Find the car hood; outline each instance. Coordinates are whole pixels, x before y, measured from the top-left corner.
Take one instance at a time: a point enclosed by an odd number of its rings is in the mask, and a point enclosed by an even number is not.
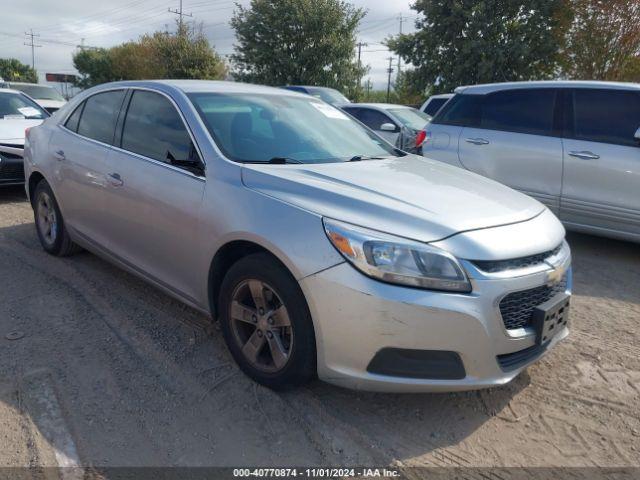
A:
[[[47,99],[35,99],[36,102],[42,107],[46,109],[47,108],[60,108],[66,104],[68,102],[64,101]]]
[[[6,119],[0,118],[0,143],[7,143],[19,145],[23,145],[25,137],[25,129],[36,126],[41,124],[43,120],[13,119]]]
[[[399,158],[355,162],[309,165],[266,165],[244,164],[241,177],[246,187],[323,216],[420,241],[431,242],[462,232],[527,221],[542,213],[546,208],[535,200],[498,183],[462,169],[414,155]]]

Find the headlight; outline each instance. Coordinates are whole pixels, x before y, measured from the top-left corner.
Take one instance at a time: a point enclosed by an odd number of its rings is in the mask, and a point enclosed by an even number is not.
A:
[[[467,293],[473,289],[464,271],[455,257],[443,250],[424,244],[328,219],[322,219],[327,236],[336,249],[357,269],[369,276],[386,282],[420,288]]]

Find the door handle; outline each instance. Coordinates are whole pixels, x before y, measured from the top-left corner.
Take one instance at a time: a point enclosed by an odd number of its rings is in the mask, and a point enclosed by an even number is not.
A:
[[[123,181],[119,173],[111,173],[107,175],[107,179],[109,183],[113,186],[118,187],[122,186],[124,182]]]
[[[600,158],[600,156],[589,151],[571,151],[569,154],[570,156],[585,160],[595,160]]]
[[[466,142],[476,145],[486,145],[490,143],[490,142],[482,138],[468,138],[467,137]]]
[[[62,161],[66,159],[65,155],[63,150],[58,150],[54,152],[54,156],[58,161]]]

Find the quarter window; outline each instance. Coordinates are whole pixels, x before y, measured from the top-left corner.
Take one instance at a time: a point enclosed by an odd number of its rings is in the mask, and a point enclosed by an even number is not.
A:
[[[84,103],[81,103],[74,111],[71,116],[70,115],[65,124],[66,128],[74,132],[77,132],[78,126]]]
[[[634,146],[638,143],[634,138],[634,134],[640,126],[640,94],[628,91],[608,89],[575,89],[573,95],[573,138],[581,140]]]
[[[95,94],[85,101],[85,105],[81,115],[77,130],[77,134],[108,144],[112,144],[114,135],[117,118],[126,92],[123,90],[118,90]]]
[[[155,160],[168,163],[177,163],[190,160],[194,155],[193,145],[188,132],[180,116],[171,102],[163,96],[157,93],[139,90],[133,93],[127,112],[122,137],[122,148]]]
[[[504,91],[488,95],[483,104],[481,128],[487,129],[522,133],[536,135],[552,135],[553,129],[556,91],[552,89],[536,89],[534,90],[514,90]]]

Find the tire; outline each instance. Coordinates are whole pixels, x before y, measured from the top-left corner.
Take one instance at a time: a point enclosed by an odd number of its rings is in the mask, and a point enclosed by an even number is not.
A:
[[[316,354],[314,329],[310,313],[304,296],[297,282],[283,265],[268,254],[258,253],[242,258],[229,269],[222,282],[218,302],[218,310],[222,331],[229,350],[243,372],[257,382],[271,389],[278,390],[301,385],[316,377]]]
[[[65,227],[63,218],[54,194],[46,180],[41,180],[37,185],[34,191],[33,202],[34,217],[37,234],[43,249],[49,254],[62,257],[71,255],[81,250],[79,246],[72,242]]]

